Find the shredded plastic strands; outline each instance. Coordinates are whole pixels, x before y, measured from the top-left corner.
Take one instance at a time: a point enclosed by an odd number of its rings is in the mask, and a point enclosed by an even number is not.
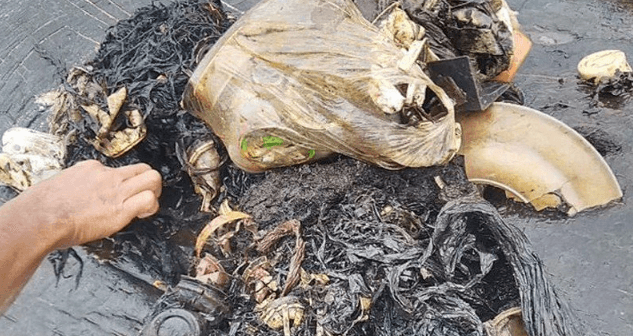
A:
[[[95,59],[84,67],[92,82],[105,89],[108,96],[123,86],[127,89],[129,100],[125,103],[141,110],[150,135],[127,158],[119,161],[129,162],[138,161],[145,156],[154,157],[158,155],[170,156],[169,149],[173,152],[176,140],[185,141],[183,133],[199,137],[206,129],[192,118],[188,118],[180,108],[179,101],[190,73],[195,66],[197,51],[214,42],[231,23],[221,10],[219,3],[189,0],[174,3],[167,7],[156,5],[139,10],[135,16],[130,19],[121,21],[110,29]],[[89,156],[84,147],[79,144],[77,150],[71,152],[69,164]],[[90,136],[90,130],[86,129],[82,122],[77,124],[72,120],[67,120],[71,131],[76,127],[81,135]],[[166,140],[170,141],[170,146],[163,145]],[[172,167],[171,171],[178,171]]]
[[[504,222],[496,210],[489,204],[476,199],[464,198],[447,203],[438,217],[436,224],[436,232],[442,228],[448,229],[456,223],[465,222],[480,222],[491,231],[495,239],[512,266],[522,300],[521,304],[523,317],[529,335],[588,335],[592,334],[584,329],[579,320],[565,302],[559,298],[544,274],[542,263],[531,247],[525,235],[517,228]]]
[[[395,177],[403,173],[386,172],[347,159],[328,164],[313,166],[313,176],[336,171],[348,183],[324,185],[310,177],[301,187],[307,198],[298,197],[284,202],[275,199],[268,201],[278,210],[271,213],[257,206],[271,195],[284,196],[284,187],[277,183],[284,180],[293,185],[292,176],[301,168],[289,168],[283,171],[269,173],[265,180],[249,189],[243,204],[268,233],[280,230],[277,224],[300,211],[318,211],[318,215],[303,217],[301,233],[306,242],[305,259],[301,266],[314,279],[319,274],[324,274],[327,282],[295,287],[288,295],[302,308],[302,324],[292,329],[294,335],[313,335],[315,330],[335,334],[362,335],[402,335],[411,334],[432,335],[439,332],[450,335],[482,335],[482,324],[514,304],[519,305],[520,290],[524,311],[531,315],[525,319],[535,335],[573,335],[583,329],[563,302],[559,300],[544,277],[540,262],[520,231],[504,223],[492,207],[479,198],[462,198],[449,202],[437,215],[429,214],[420,216],[398,204],[407,202],[406,192],[398,194],[379,182],[367,183],[351,172],[355,172],[370,179]],[[272,335],[275,331],[265,328],[257,315],[253,315],[253,302],[244,298],[244,284],[233,284],[228,301],[233,303],[232,321],[237,334],[249,334],[249,330],[257,330],[257,334]],[[281,241],[265,255],[275,266],[268,265],[266,273],[282,283],[292,267],[289,252],[295,246],[290,239]],[[405,171],[412,188],[422,190],[435,172]],[[436,190],[418,208],[437,214],[432,200],[438,197]],[[314,194],[326,190],[319,205],[304,203]],[[251,264],[263,256],[248,249]],[[459,179],[454,167],[444,171],[444,175]],[[224,261],[231,264],[239,262],[229,257]],[[393,182],[392,187],[404,189],[402,185]]]
[[[173,284],[188,269],[190,254],[176,243],[183,236],[191,235],[208,216],[199,212],[200,200],[195,195],[187,171],[200,171],[195,167],[189,167],[187,152],[189,146],[207,139],[219,144],[219,140],[202,123],[180,108],[179,103],[183,90],[196,63],[196,56],[208,46],[213,44],[230,25],[231,20],[225,16],[219,1],[213,2],[194,0],[176,1],[168,6],[156,4],[138,10],[132,18],[121,21],[110,29],[95,58],[87,64],[70,72],[80,76],[69,77],[69,82],[54,97],[63,97],[54,108],[53,132],[69,136],[68,153],[65,164],[70,165],[85,159],[97,159],[112,167],[145,161],[159,171],[163,178],[163,196],[160,213],[151,219],[137,221],[113,239],[92,244],[96,253],[107,255],[106,250],[114,249],[115,256],[120,256],[121,264],[134,264],[134,271],[146,273]],[[111,95],[121,88],[126,88],[127,98],[121,109],[126,110],[138,109],[141,113],[147,130],[146,138],[119,158],[112,159],[96,150],[90,142],[100,130],[81,105],[94,104],[104,111],[109,111],[105,97]],[[118,118],[113,121],[112,130],[128,127],[125,119]],[[78,89],[84,89],[82,96]]]

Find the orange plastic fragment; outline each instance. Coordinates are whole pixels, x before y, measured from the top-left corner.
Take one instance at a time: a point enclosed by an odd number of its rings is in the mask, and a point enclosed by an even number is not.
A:
[[[512,82],[519,68],[520,68],[530,51],[532,46],[532,42],[524,33],[517,29],[513,33],[514,43],[514,53],[511,59],[509,69],[502,72],[496,77],[495,76],[494,80],[508,83]]]

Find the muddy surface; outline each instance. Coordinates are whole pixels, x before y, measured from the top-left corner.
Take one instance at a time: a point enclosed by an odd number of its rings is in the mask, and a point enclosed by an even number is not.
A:
[[[511,7],[520,12],[519,20],[534,43],[534,48],[515,81],[524,92],[527,105],[552,115],[585,134],[600,147],[623,188],[624,198],[622,202],[606,209],[588,211],[570,219],[555,213],[538,214],[526,207],[499,200],[495,203],[509,221],[523,229],[544,261],[558,288],[587,324],[606,335],[627,335],[633,333],[633,248],[633,207],[629,206],[629,190],[633,182],[632,160],[633,103],[626,99],[602,98],[596,106],[577,79],[576,65],[584,55],[604,49],[619,48],[633,58],[632,25],[633,6],[625,2],[589,0],[566,1],[540,0],[510,0]],[[3,17],[0,23],[6,32],[0,40],[0,98],[0,134],[12,125],[43,129],[45,119],[35,105],[34,96],[60,84],[59,71],[92,58],[99,41],[103,39],[107,27],[131,15],[136,8],[151,3],[147,1],[108,0],[96,1],[58,0],[51,2],[36,0],[1,4]],[[2,335],[81,335],[135,335],[160,293],[148,284],[153,279],[136,266],[102,263],[76,248],[85,265],[81,281],[75,282],[79,265],[72,257],[58,283],[55,278],[51,262],[44,262],[14,306],[0,318],[0,328]],[[245,10],[257,1],[229,1],[234,11]],[[314,173],[310,168],[296,169],[295,178],[301,179]],[[283,197],[306,196],[291,189]],[[362,11],[371,12],[371,5],[364,5]],[[256,205],[243,204],[257,212]]]

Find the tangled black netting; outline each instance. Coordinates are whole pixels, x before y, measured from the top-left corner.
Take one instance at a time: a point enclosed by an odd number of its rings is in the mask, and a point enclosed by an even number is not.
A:
[[[211,244],[204,250],[216,257],[231,278],[225,293],[228,315],[206,333],[213,335],[280,335],[268,326],[242,278],[246,265],[255,258],[266,257],[273,262],[269,271],[280,285],[289,282],[296,263],[297,250],[303,250],[300,265],[306,275],[328,275],[327,283],[309,280],[298,282],[283,294],[293,298],[303,311],[302,322],[292,328],[294,335],[315,335],[320,330],[332,334],[367,335],[484,335],[483,323],[509,307],[521,305],[528,332],[533,336],[584,335],[568,307],[556,295],[545,278],[540,262],[519,230],[505,224],[493,208],[478,199],[457,197],[473,190],[458,162],[443,167],[387,171],[343,157],[335,157],[317,164],[285,168],[258,175],[244,173],[228,163],[222,169],[223,190],[217,203],[228,197],[238,209],[251,215],[259,227],[257,233],[241,230],[231,239],[230,254]],[[197,57],[221,35],[231,23],[223,12],[219,1],[182,0],[168,6],[154,5],[141,9],[132,17],[111,28],[95,59],[83,68],[108,95],[125,86],[129,92],[126,104],[143,112],[148,137],[121,158],[109,159],[94,149],[87,139],[94,138],[94,128],[85,120],[71,120],[67,130],[78,139],[69,147],[68,164],[93,157],[113,167],[143,161],[161,172],[164,186],[160,212],[152,218],[138,221],[111,239],[92,244],[88,249],[115,264],[132,264],[137,268],[130,273],[165,281],[174,287],[184,274],[192,275],[194,238],[210,218],[198,211],[201,200],[195,193],[184,169],[183,150],[196,139],[207,137],[219,142],[208,128],[179,107],[179,101]],[[282,238],[268,250],[255,249],[259,238],[289,220],[299,220],[302,246],[292,237]],[[439,188],[436,180],[438,176],[454,187]]]

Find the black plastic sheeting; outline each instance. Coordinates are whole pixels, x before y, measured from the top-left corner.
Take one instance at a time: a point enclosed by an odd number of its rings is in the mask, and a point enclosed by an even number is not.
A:
[[[224,190],[217,202],[229,198],[240,210],[251,214],[263,233],[290,219],[300,220],[302,238],[306,243],[303,267],[307,272],[327,274],[331,281],[325,285],[296,286],[287,294],[297,298],[305,310],[302,324],[293,331],[298,335],[313,335],[317,324],[336,334],[359,335],[484,335],[482,323],[509,307],[521,304],[529,335],[574,335],[587,334],[564,302],[558,298],[545,277],[540,261],[521,232],[503,222],[494,208],[479,199],[461,196],[472,191],[458,161],[443,167],[391,172],[341,157],[335,157],[325,162],[308,166],[285,168],[257,175],[247,174],[227,163],[222,170]],[[193,244],[196,235],[210,217],[197,212],[200,203],[183,168],[183,150],[198,137],[214,137],[207,128],[179,107],[180,97],[198,55],[218,38],[231,22],[223,13],[219,3],[190,0],[175,3],[166,7],[157,5],[141,9],[131,19],[122,21],[111,29],[96,58],[86,66],[94,81],[111,93],[123,85],[129,90],[128,104],[143,111],[149,136],[127,155],[115,160],[104,157],[85,140],[95,136],[89,124],[80,122],[68,125],[79,135],[78,142],[70,147],[68,165],[86,158],[96,158],[109,165],[117,166],[135,162],[147,162],[163,174],[164,188],[160,214],[146,220],[139,220],[112,238],[88,245],[89,250],[114,264],[133,263],[137,277],[164,281],[174,287],[184,275],[191,274],[194,263]],[[233,277],[224,295],[229,309],[225,320],[206,331],[213,335],[279,335],[261,321],[250,293],[241,279],[244,264],[263,254],[253,247],[259,238],[241,230],[232,240],[233,254],[224,255],[212,246],[207,248]],[[289,274],[294,240],[283,238],[266,256],[277,261],[271,271],[282,284]],[[371,297],[372,309],[365,314],[359,307],[360,297]],[[450,184],[441,191],[433,181],[437,175]],[[155,309],[174,308],[159,301]],[[67,254],[52,258],[62,263]]]

